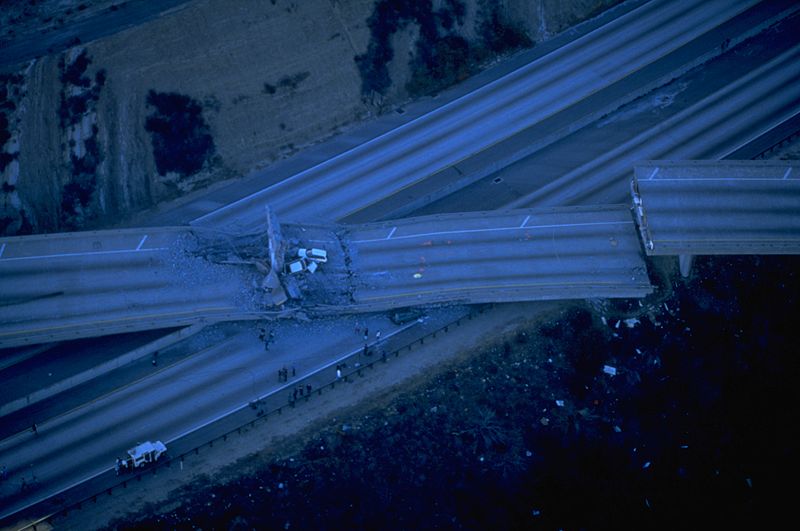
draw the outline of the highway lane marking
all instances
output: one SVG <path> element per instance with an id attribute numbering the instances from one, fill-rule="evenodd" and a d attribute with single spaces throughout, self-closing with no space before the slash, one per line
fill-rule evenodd
<path id="1" fill-rule="evenodd" d="M 395 227 L 393 227 L 389 234 L 386 238 L 387 240 L 391 238 L 396 231 L 397 229 L 396 225 Z"/>
<path id="2" fill-rule="evenodd" d="M 3 243 L 1 247 L 0 245 L 0 256 L 1 258 L 3 254 L 6 247 L 6 243 Z"/>
<path id="3" fill-rule="evenodd" d="M 148 237 L 148 236 L 146 233 L 142 238 L 137 247 L 136 250 L 137 251 L 141 250 L 142 245 L 144 244 Z"/>
<path id="4" fill-rule="evenodd" d="M 522 223 L 519 228 L 521 228 L 525 227 L 525 226 L 529 220 L 531 216 L 529 214 L 528 217 L 527 215 Z"/>
<path id="5" fill-rule="evenodd" d="M 648 178 L 648 180 L 652 180 L 659 172 L 660 171 L 660 167 L 656 167 L 653 171 Z"/>
<path id="6" fill-rule="evenodd" d="M 7 258 L 0 258 L 0 261 L 8 261 L 29 260 L 68 257 L 85 256 L 100 255 L 136 252 L 136 250 L 127 249 L 127 250 L 100 251 L 77 253 L 70 253 L 47 255 L 27 256 Z M 142 249 L 138 252 L 145 252 L 164 251 L 169 249 L 166 247 L 159 247 L 161 248 Z"/>
<path id="7" fill-rule="evenodd" d="M 635 222 L 631 221 L 616 221 L 583 223 L 560 224 L 544 225 L 538 225 L 523 227 L 506 227 L 483 229 L 470 229 L 451 231 L 443 231 L 400 236 L 394 239 L 406 239 L 447 235 L 474 233 L 508 231 L 512 230 L 531 229 L 565 228 L 572 227 L 589 226 L 612 225 L 625 225 L 632 224 Z M 351 243 L 368 243 L 383 242 L 387 238 L 355 240 Z"/>
<path id="8" fill-rule="evenodd" d="M 792 170 L 792 167 L 788 167 L 783 177 L 783 180 L 786 180 L 790 174 Z"/>

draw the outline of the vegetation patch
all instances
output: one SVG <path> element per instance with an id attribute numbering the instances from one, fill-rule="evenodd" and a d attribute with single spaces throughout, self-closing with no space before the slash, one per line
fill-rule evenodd
<path id="1" fill-rule="evenodd" d="M 97 185 L 96 174 L 101 158 L 99 147 L 96 139 L 97 127 L 93 126 L 93 135 L 84 141 L 84 154 L 80 157 L 70 153 L 70 180 L 62 187 L 61 204 L 61 222 L 64 228 L 72 230 L 80 228 L 91 215 L 89 208 Z"/>
<path id="2" fill-rule="evenodd" d="M 279 89 L 296 90 L 303 81 L 310 77 L 310 72 L 305 71 L 303 72 L 299 72 L 290 76 L 284 76 L 277 81 L 276 84 L 265 83 L 262 92 L 270 95 L 275 94 Z"/>
<path id="3" fill-rule="evenodd" d="M 83 116 L 90 111 L 94 103 L 98 101 L 100 92 L 106 81 L 106 69 L 99 69 L 94 76 L 94 80 L 86 74 L 87 68 L 92 62 L 85 49 L 68 65 L 62 55 L 59 63 L 61 70 L 60 79 L 62 83 L 62 89 L 60 95 L 59 118 L 63 130 L 80 122 Z"/>
<path id="4" fill-rule="evenodd" d="M 367 98 L 374 94 L 385 95 L 392 84 L 387 66 L 395 55 L 390 41 L 394 34 L 411 24 L 417 24 L 420 31 L 415 47 L 416 52 L 410 63 L 412 76 L 405 88 L 412 97 L 439 91 L 466 78 L 477 70 L 478 66 L 489 58 L 514 50 L 532 45 L 532 41 L 519 26 L 511 22 L 504 14 L 503 7 L 494 2 L 481 2 L 478 13 L 476 33 L 480 37 L 471 43 L 458 32 L 465 20 L 466 7 L 462 0 L 448 0 L 442 3 L 440 9 L 434 11 L 432 1 L 380 0 L 367 21 L 371 33 L 366 53 L 355 57 L 362 80 L 362 95 Z"/>
<path id="5" fill-rule="evenodd" d="M 176 93 L 162 93 L 152 90 L 148 93 L 147 102 L 153 109 L 146 121 L 145 128 L 151 135 L 154 157 L 158 173 L 163 176 L 173 171 L 183 177 L 198 173 L 211 158 L 215 151 L 213 139 L 208 126 L 202 115 L 202 105 L 188 96 Z"/>
<path id="6" fill-rule="evenodd" d="M 484 1 L 481 8 L 479 20 L 479 34 L 481 38 L 480 44 L 484 51 L 495 55 L 499 55 L 519 49 L 532 46 L 533 42 L 519 25 L 511 22 L 497 3 Z"/>
<path id="7" fill-rule="evenodd" d="M 62 89 L 60 93 L 59 117 L 61 127 L 68 139 L 69 177 L 67 181 L 62 187 L 60 209 L 60 222 L 63 229 L 76 230 L 84 226 L 87 220 L 93 216 L 91 205 L 97 185 L 97 172 L 102 156 L 97 140 L 98 127 L 94 124 L 89 135 L 82 131 L 84 118 L 93 113 L 102 89 L 106 82 L 106 71 L 102 69 L 97 70 L 93 77 L 88 75 L 87 70 L 92 61 L 85 49 L 68 64 L 63 55 L 60 59 Z"/>

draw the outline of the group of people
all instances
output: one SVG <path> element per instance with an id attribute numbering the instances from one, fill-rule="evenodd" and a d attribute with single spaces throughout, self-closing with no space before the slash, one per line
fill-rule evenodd
<path id="1" fill-rule="evenodd" d="M 296 401 L 298 398 L 302 398 L 305 396 L 310 396 L 313 388 L 310 384 L 300 384 L 294 389 L 292 397 L 292 401 Z"/>
<path id="2" fill-rule="evenodd" d="M 364 331 L 363 338 L 365 345 L 368 343 L 369 337 L 369 328 L 365 326 Z M 378 330 L 375 335 L 376 342 L 380 342 L 381 338 L 381 332 L 382 331 Z M 360 334 L 360 326 L 357 321 L 355 325 L 355 330 L 356 334 Z"/>
<path id="3" fill-rule="evenodd" d="M 285 366 L 278 370 L 278 374 L 279 382 L 287 382 L 289 375 L 289 369 Z M 291 376 L 294 377 L 296 376 L 296 370 L 293 365 L 291 371 Z"/>

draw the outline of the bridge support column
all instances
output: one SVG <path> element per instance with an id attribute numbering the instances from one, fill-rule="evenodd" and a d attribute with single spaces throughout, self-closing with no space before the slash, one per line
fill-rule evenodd
<path id="1" fill-rule="evenodd" d="M 693 255 L 679 255 L 678 260 L 679 258 L 679 267 L 681 275 L 685 278 L 689 277 L 693 261 Z"/>

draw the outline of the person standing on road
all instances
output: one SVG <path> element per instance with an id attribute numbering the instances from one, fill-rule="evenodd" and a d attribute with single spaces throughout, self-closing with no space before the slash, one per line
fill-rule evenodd
<path id="1" fill-rule="evenodd" d="M 34 435 L 38 435 L 38 427 L 36 423 L 33 423 L 31 429 L 31 430 Z"/>
<path id="2" fill-rule="evenodd" d="M 365 344 L 368 340 L 369 334 L 369 330 L 366 326 L 365 328 L 364 334 L 364 338 Z"/>

